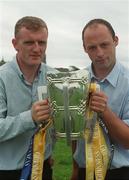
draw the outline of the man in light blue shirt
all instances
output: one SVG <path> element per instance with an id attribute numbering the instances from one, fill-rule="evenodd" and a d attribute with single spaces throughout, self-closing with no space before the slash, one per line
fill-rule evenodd
<path id="1" fill-rule="evenodd" d="M 129 79 L 128 81 L 129 75 L 129 70 L 116 61 L 116 53 L 115 49 L 118 44 L 118 38 L 115 33 L 110 23 L 102 19 L 92 19 L 84 28 L 82 34 L 83 43 L 85 52 L 88 54 L 92 62 L 91 67 L 88 69 L 91 73 L 91 78 L 99 83 L 100 87 L 100 92 L 96 92 L 92 93 L 91 97 L 90 106 L 91 110 L 101 114 L 101 118 L 107 129 L 110 136 L 111 140 L 114 145 L 114 150 L 110 166 L 105 179 L 108 180 L 129 180 Z M 74 164 L 73 172 L 71 180 L 85 180 L 85 144 L 84 140 L 79 140 L 74 151 Z"/>
<path id="2" fill-rule="evenodd" d="M 46 23 L 42 19 L 35 17 L 28 16 L 22 18 L 16 23 L 15 30 L 15 36 L 12 41 L 14 47 L 17 52 L 16 57 L 11 61 L 0 67 L 0 180 L 19 180 L 22 168 L 25 160 L 25 156 L 29 146 L 30 140 L 38 124 L 49 118 L 50 110 L 47 100 L 38 101 L 38 97 L 37 88 L 39 86 L 46 85 L 46 75 L 47 71 L 52 71 L 53 69 L 49 67 L 41 61 L 44 59 L 47 45 L 48 33 L 48 29 Z M 46 142 L 44 168 L 43 179 L 48 180 L 52 180 L 52 170 L 50 164 L 50 159 L 52 151 L 52 143 L 50 139 Z"/>

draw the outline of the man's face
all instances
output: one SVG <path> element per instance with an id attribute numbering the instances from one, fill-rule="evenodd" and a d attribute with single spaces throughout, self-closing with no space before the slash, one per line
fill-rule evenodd
<path id="1" fill-rule="evenodd" d="M 85 50 L 88 54 L 93 64 L 93 67 L 97 69 L 104 69 L 105 71 L 111 69 L 114 65 L 116 60 L 115 53 L 115 47 L 117 46 L 118 42 L 118 38 L 116 37 L 113 39 L 111 34 L 105 25 L 99 24 L 89 27 L 85 30 L 84 35 L 84 39 L 83 44 L 84 42 L 84 48 Z"/>
<path id="2" fill-rule="evenodd" d="M 19 32 L 16 37 L 16 38 L 12 40 L 13 45 L 17 52 L 17 57 L 20 64 L 23 64 L 27 66 L 33 66 L 38 65 L 42 62 L 44 57 L 45 57 L 45 53 L 47 45 L 48 32 L 47 31 L 45 28 L 43 28 L 35 32 L 29 30 L 24 27 L 19 31 Z"/>

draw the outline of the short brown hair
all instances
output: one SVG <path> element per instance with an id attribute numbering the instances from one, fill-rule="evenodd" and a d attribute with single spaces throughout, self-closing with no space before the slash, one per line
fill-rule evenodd
<path id="1" fill-rule="evenodd" d="M 106 26 L 111 34 L 113 39 L 114 39 L 115 35 L 115 32 L 111 24 L 107 21 L 103 19 L 94 19 L 90 21 L 84 26 L 82 33 L 82 40 L 84 40 L 84 33 L 87 28 L 94 24 L 102 24 Z"/>
<path id="2" fill-rule="evenodd" d="M 45 23 L 46 22 L 41 19 L 41 18 L 30 16 L 26 16 L 18 20 L 15 26 L 15 33 L 14 31 L 15 38 L 16 36 L 22 27 L 24 27 L 29 30 L 36 31 L 42 28 L 46 28 L 48 32 L 47 24 Z"/>

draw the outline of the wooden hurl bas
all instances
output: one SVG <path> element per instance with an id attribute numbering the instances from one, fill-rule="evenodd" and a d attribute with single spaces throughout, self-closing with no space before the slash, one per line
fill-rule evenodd
<path id="1" fill-rule="evenodd" d="M 52 115 L 54 126 L 55 126 L 56 134 L 59 137 L 66 137 L 68 142 L 73 139 L 80 138 L 83 133 L 85 126 L 86 120 L 86 109 L 88 105 L 89 96 L 89 92 L 90 76 L 88 71 L 86 70 L 80 70 L 76 71 L 68 72 L 51 73 L 47 73 L 48 89 L 48 95 L 50 99 L 49 99 L 52 109 Z"/>

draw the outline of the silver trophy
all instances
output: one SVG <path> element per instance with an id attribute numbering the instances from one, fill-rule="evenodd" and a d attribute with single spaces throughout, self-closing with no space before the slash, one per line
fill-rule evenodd
<path id="1" fill-rule="evenodd" d="M 67 142 L 69 142 L 74 139 L 76 139 L 82 136 L 85 127 L 86 121 L 86 109 L 88 105 L 89 97 L 89 89 L 90 79 L 89 72 L 86 70 L 77 70 L 79 71 L 65 72 L 57 72 L 59 73 L 51 72 L 47 73 L 48 89 L 48 95 L 52 110 L 52 116 L 54 125 L 56 132 L 57 137 L 65 137 L 67 138 Z"/>

